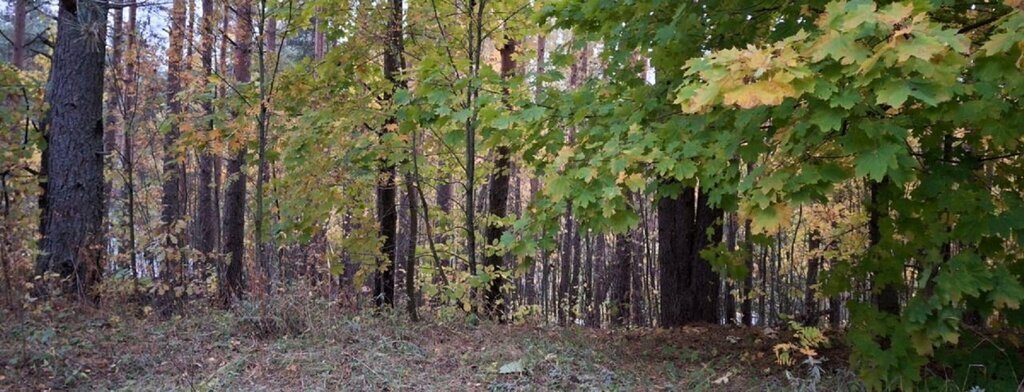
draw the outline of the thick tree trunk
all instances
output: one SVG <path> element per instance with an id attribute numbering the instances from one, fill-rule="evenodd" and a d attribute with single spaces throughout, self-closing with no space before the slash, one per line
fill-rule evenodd
<path id="1" fill-rule="evenodd" d="M 245 150 L 243 146 L 228 159 L 226 171 L 228 176 L 224 199 L 223 247 L 229 258 L 224 279 L 225 288 L 224 293 L 226 301 L 233 297 L 241 299 L 244 293 L 244 264 L 245 246 L 244 242 L 247 177 L 245 171 Z M 235 24 L 234 77 L 238 83 L 248 83 L 251 79 L 250 69 L 253 38 L 252 5 L 250 0 L 242 0 L 236 7 L 237 20 Z"/>
<path id="2" fill-rule="evenodd" d="M 719 323 L 718 313 L 720 282 L 719 276 L 698 253 L 710 244 L 719 241 L 721 237 L 721 227 L 716 222 L 722 215 L 721 210 L 709 207 L 705 192 L 698 193 L 694 188 L 684 187 L 676 198 L 662 197 L 658 205 L 658 224 L 660 272 L 661 327 L 678 326 L 696 322 Z M 707 237 L 708 228 L 713 228 L 711 238 Z"/>
<path id="3" fill-rule="evenodd" d="M 396 248 L 397 226 L 395 167 L 384 157 L 379 163 L 376 210 L 379 227 L 379 236 L 383 239 L 381 251 L 382 258 L 378 259 L 374 277 L 374 297 L 377 307 L 394 306 L 394 273 L 398 262 Z M 394 90 L 404 88 L 404 83 L 400 78 L 404 69 L 403 48 L 403 0 L 390 0 L 387 41 L 384 59 L 384 77 L 392 83 Z M 396 119 L 390 117 L 386 123 L 378 132 L 381 137 L 397 128 Z"/>
<path id="4" fill-rule="evenodd" d="M 91 297 L 90 286 L 99 279 L 105 252 L 102 227 L 105 201 L 103 190 L 104 132 L 103 103 L 106 24 L 106 9 L 91 1 L 60 1 L 58 5 L 58 17 L 57 38 L 52 61 L 50 89 L 47 99 L 50 107 L 47 152 L 44 156 L 48 173 L 46 186 L 41 253 L 37 260 L 37 273 L 54 272 L 69 280 L 72 290 L 81 298 Z"/>

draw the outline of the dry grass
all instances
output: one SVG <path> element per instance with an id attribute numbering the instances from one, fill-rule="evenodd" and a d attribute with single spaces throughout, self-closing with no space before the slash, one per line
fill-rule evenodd
<path id="1" fill-rule="evenodd" d="M 412 325 L 402 315 L 360 313 L 310 296 L 286 295 L 261 307 L 250 304 L 228 311 L 194 305 L 181 315 L 163 321 L 133 310 L 58 308 L 18 316 L 6 315 L 2 318 L 0 390 L 34 390 L 57 389 L 90 390 L 439 390 L 777 390 L 795 388 L 775 361 L 770 347 L 785 338 L 761 330 L 715 326 L 693 327 L 670 331 L 642 329 L 615 331 L 578 328 L 562 328 L 430 320 Z M 829 370 L 843 368 L 843 352 L 833 350 L 822 353 L 828 359 L 824 391 L 856 385 L 847 373 Z M 500 373 L 501 366 L 518 360 L 523 372 Z"/>

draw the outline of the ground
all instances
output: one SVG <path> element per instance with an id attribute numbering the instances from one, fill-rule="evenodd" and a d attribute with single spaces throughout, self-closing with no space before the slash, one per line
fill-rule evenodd
<path id="1" fill-rule="evenodd" d="M 128 312 L 74 305 L 3 314 L 0 341 L 0 390 L 35 390 L 58 389 L 85 390 L 433 390 L 437 391 L 580 390 L 706 390 L 745 391 L 810 389 L 810 368 L 805 364 L 778 366 L 772 348 L 779 343 L 794 341 L 790 333 L 770 329 L 717 326 L 697 326 L 678 329 L 601 329 L 531 325 L 497 325 L 455 312 L 426 315 L 424 322 L 412 323 L 402 314 L 377 315 L 351 310 L 323 300 L 280 302 L 264 307 L 245 305 L 229 310 L 193 305 L 171 317 L 161 317 L 145 308 Z M 820 390 L 860 390 L 855 378 L 846 370 L 844 349 L 835 345 L 817 352 L 824 360 L 822 378 L 812 384 Z"/>

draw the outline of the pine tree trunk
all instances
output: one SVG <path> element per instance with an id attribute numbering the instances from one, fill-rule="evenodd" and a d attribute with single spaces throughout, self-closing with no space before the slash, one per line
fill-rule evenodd
<path id="1" fill-rule="evenodd" d="M 209 148 L 203 148 L 200 153 L 199 163 L 197 212 L 198 235 L 196 248 L 207 260 L 211 260 L 216 249 L 217 228 L 219 224 L 218 211 L 219 207 L 216 201 L 214 177 L 215 159 Z M 207 81 L 213 73 L 214 16 L 213 13 L 213 0 L 202 0 L 201 42 L 200 55 L 203 71 Z M 213 102 L 210 98 L 202 103 L 204 112 L 208 117 L 213 115 Z M 211 118 L 205 125 L 205 132 L 213 133 L 213 122 Z"/>
<path id="2" fill-rule="evenodd" d="M 378 235 L 383 239 L 381 253 L 383 257 L 377 261 L 378 264 L 374 276 L 374 295 L 377 307 L 394 306 L 394 274 L 398 260 L 396 251 L 397 223 L 396 188 L 395 182 L 396 170 L 394 164 L 388 163 L 386 159 L 381 159 L 379 166 L 379 175 L 377 189 L 377 216 L 380 227 Z M 404 68 L 404 60 L 402 54 L 404 43 L 402 23 L 403 0 L 390 0 L 386 47 L 384 58 L 384 77 L 392 83 L 394 89 L 404 88 L 404 83 L 399 80 Z M 396 119 L 390 117 L 377 133 L 382 137 L 387 133 L 397 129 Z"/>
<path id="3" fill-rule="evenodd" d="M 611 286 L 609 302 L 610 320 L 611 325 L 616 326 L 622 326 L 628 324 L 630 311 L 630 282 L 632 274 L 631 269 L 633 262 L 632 248 L 630 239 L 631 235 L 628 231 L 627 233 L 615 235 L 615 260 L 613 269 L 611 275 Z"/>
<path id="4" fill-rule="evenodd" d="M 822 257 L 819 253 L 821 245 L 821 236 L 820 232 L 816 230 L 812 230 L 808 239 L 808 248 L 810 252 L 810 256 L 807 263 L 806 279 L 804 301 L 804 324 L 813 326 L 818 324 L 819 316 L 818 302 L 816 298 L 816 288 L 818 275 Z"/>
<path id="5" fill-rule="evenodd" d="M 168 285 L 166 294 L 162 301 L 164 306 L 170 306 L 174 299 L 175 292 L 174 288 L 182 277 L 182 260 L 180 250 L 181 228 L 178 224 L 183 221 L 182 200 L 183 170 L 177 149 L 177 143 L 179 136 L 178 117 L 182 112 L 182 107 L 177 95 L 181 90 L 181 77 L 183 62 L 183 47 L 185 23 L 185 0 L 174 0 L 172 4 L 167 62 L 168 72 L 167 76 L 166 99 L 169 115 L 171 116 L 170 127 L 164 136 L 163 147 L 163 173 L 161 222 L 165 231 L 165 258 L 160 275 L 161 281 Z"/>
<path id="6" fill-rule="evenodd" d="M 58 7 L 57 38 L 52 60 L 50 88 L 46 96 L 50 107 L 47 152 L 44 156 L 46 160 L 47 176 L 44 214 L 42 224 L 43 234 L 36 269 L 38 273 L 55 272 L 70 282 L 68 289 L 84 299 L 91 296 L 90 288 L 100 277 L 105 250 L 102 237 L 105 200 L 103 191 L 104 123 L 103 104 L 106 25 L 106 10 L 99 3 L 88 1 L 60 1 Z"/>
<path id="7" fill-rule="evenodd" d="M 247 180 L 245 170 L 245 148 L 241 147 L 239 151 L 235 151 L 228 160 L 226 170 L 228 182 L 224 197 L 223 247 L 229 258 L 224 281 L 225 285 L 225 300 L 229 300 L 231 296 L 241 299 L 244 293 L 244 257 L 245 251 L 244 236 Z M 235 25 L 234 76 L 237 83 L 248 83 L 251 79 L 250 71 L 253 35 L 252 12 L 251 0 L 241 0 L 235 9 L 237 17 Z"/>
<path id="8" fill-rule="evenodd" d="M 746 252 L 746 264 L 748 272 L 743 283 L 743 300 L 741 305 L 742 321 L 743 325 L 748 326 L 753 326 L 752 303 L 751 294 L 753 289 L 754 263 L 754 247 L 751 229 L 752 222 L 748 218 L 744 222 L 744 245 Z M 763 273 L 763 270 L 759 270 L 759 273 Z"/>

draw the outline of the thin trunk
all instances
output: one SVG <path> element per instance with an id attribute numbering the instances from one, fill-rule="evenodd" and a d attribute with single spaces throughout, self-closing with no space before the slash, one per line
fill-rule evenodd
<path id="1" fill-rule="evenodd" d="M 25 54 L 26 24 L 29 0 L 14 0 L 14 6 L 13 35 L 11 44 L 12 48 L 11 61 L 16 68 L 21 69 L 25 69 Z"/>
<path id="2" fill-rule="evenodd" d="M 407 235 L 407 253 L 405 263 L 405 290 L 408 298 L 407 309 L 411 320 L 415 322 L 419 320 L 417 313 L 417 295 L 415 290 L 416 268 L 416 241 L 418 233 L 418 223 L 416 189 L 416 184 L 412 175 L 406 174 L 406 191 L 409 208 L 409 223 Z M 416 136 L 414 132 L 411 143 L 412 147 L 412 159 L 415 160 L 417 155 Z"/>
<path id="3" fill-rule="evenodd" d="M 245 282 L 244 265 L 245 246 L 244 242 L 247 177 L 245 171 L 245 147 L 240 147 L 238 151 L 231 152 L 232 156 L 228 160 L 226 169 L 228 182 L 224 197 L 223 232 L 223 247 L 229 258 L 226 269 L 224 298 L 227 302 L 233 297 L 239 299 L 243 298 Z M 234 78 L 238 84 L 248 83 L 251 79 L 250 69 L 253 38 L 252 5 L 250 0 L 241 0 L 235 9 L 237 17 L 235 25 Z"/>
<path id="4" fill-rule="evenodd" d="M 727 325 L 734 324 L 736 320 L 736 299 L 733 293 L 733 282 L 731 277 L 726 276 L 726 282 L 724 294 L 725 301 L 725 322 Z M 728 214 L 725 243 L 729 252 L 735 252 L 737 244 L 738 220 L 736 214 Z"/>
<path id="5" fill-rule="evenodd" d="M 174 288 L 182 277 L 182 259 L 179 251 L 182 226 L 178 225 L 183 221 L 182 185 L 184 168 L 177 150 L 177 143 L 179 136 L 178 119 L 182 112 L 182 106 L 177 96 L 181 89 L 181 78 L 183 63 L 183 44 L 185 37 L 185 26 L 186 8 L 185 0 L 173 0 L 170 25 L 169 45 L 167 55 L 168 66 L 166 93 L 166 99 L 170 120 L 170 128 L 164 136 L 163 145 L 163 183 L 161 222 L 165 231 L 165 258 L 160 275 L 161 281 L 168 285 L 167 295 L 163 299 L 163 306 L 169 306 L 174 299 Z"/>
<path id="6" fill-rule="evenodd" d="M 808 241 L 809 257 L 807 262 L 807 266 L 804 302 L 804 324 L 813 326 L 818 324 L 819 316 L 818 302 L 816 298 L 816 289 L 818 274 L 822 259 L 820 254 L 821 240 L 821 233 L 817 230 L 812 230 L 809 236 Z"/>
<path id="7" fill-rule="evenodd" d="M 219 208 L 214 191 L 216 187 L 214 179 L 215 158 L 208 145 L 200 151 L 198 180 L 197 221 L 199 233 L 196 249 L 200 252 L 206 260 L 212 260 L 216 247 L 217 228 L 219 224 L 218 213 Z M 213 12 L 213 0 L 202 0 L 201 42 L 200 55 L 204 76 L 207 81 L 213 73 L 214 17 Z M 211 117 L 214 113 L 212 98 L 202 102 L 204 114 Z M 213 120 L 211 119 L 204 124 L 206 133 L 213 135 Z"/>
<path id="8" fill-rule="evenodd" d="M 630 298 L 630 282 L 632 274 L 631 270 L 633 263 L 632 247 L 630 243 L 630 232 L 615 235 L 615 262 L 611 277 L 612 281 L 609 301 L 610 323 L 614 326 L 622 326 L 628 324 L 629 320 Z"/>
<path id="9" fill-rule="evenodd" d="M 379 225 L 379 236 L 383 239 L 381 251 L 382 256 L 377 262 L 374 277 L 374 298 L 377 307 L 394 306 L 394 274 L 398 260 L 396 250 L 397 221 L 396 208 L 396 187 L 395 183 L 396 171 L 395 165 L 388 162 L 387 158 L 382 158 L 379 162 L 376 211 Z M 402 73 L 405 67 L 403 55 L 404 40 L 403 29 L 403 0 L 391 0 L 390 4 L 386 45 L 384 59 L 384 77 L 393 84 L 392 91 L 388 96 L 389 100 L 394 91 L 405 88 Z M 393 116 L 386 121 L 384 126 L 377 131 L 381 138 L 387 133 L 397 129 L 397 120 Z"/>
<path id="10" fill-rule="evenodd" d="M 751 297 L 753 289 L 754 261 L 754 247 L 751 229 L 752 223 L 750 219 L 744 219 L 744 245 L 746 256 L 747 275 L 744 279 L 742 296 L 743 300 L 741 305 L 742 321 L 743 325 L 748 326 L 753 326 L 752 301 Z M 758 274 L 762 273 L 761 269 Z"/>
<path id="11" fill-rule="evenodd" d="M 511 165 L 509 145 L 501 144 L 496 147 L 496 152 L 494 168 L 489 180 L 488 199 L 489 214 L 497 221 L 503 220 L 507 216 Z M 504 321 L 507 307 L 501 293 L 501 287 L 505 284 L 501 274 L 503 255 L 493 252 L 487 252 L 483 265 L 493 271 L 489 274 L 493 277 L 486 292 L 486 306 L 489 316 L 500 321 Z M 502 80 L 507 83 L 514 75 L 516 67 L 514 56 L 517 44 L 515 40 L 506 37 L 506 42 L 498 49 L 500 53 L 500 70 Z M 500 241 L 500 237 L 504 231 L 504 224 L 492 221 L 485 229 L 485 239 L 486 245 L 493 245 Z M 502 90 L 503 100 L 508 110 L 512 109 L 508 99 L 509 91 L 505 85 Z"/>

